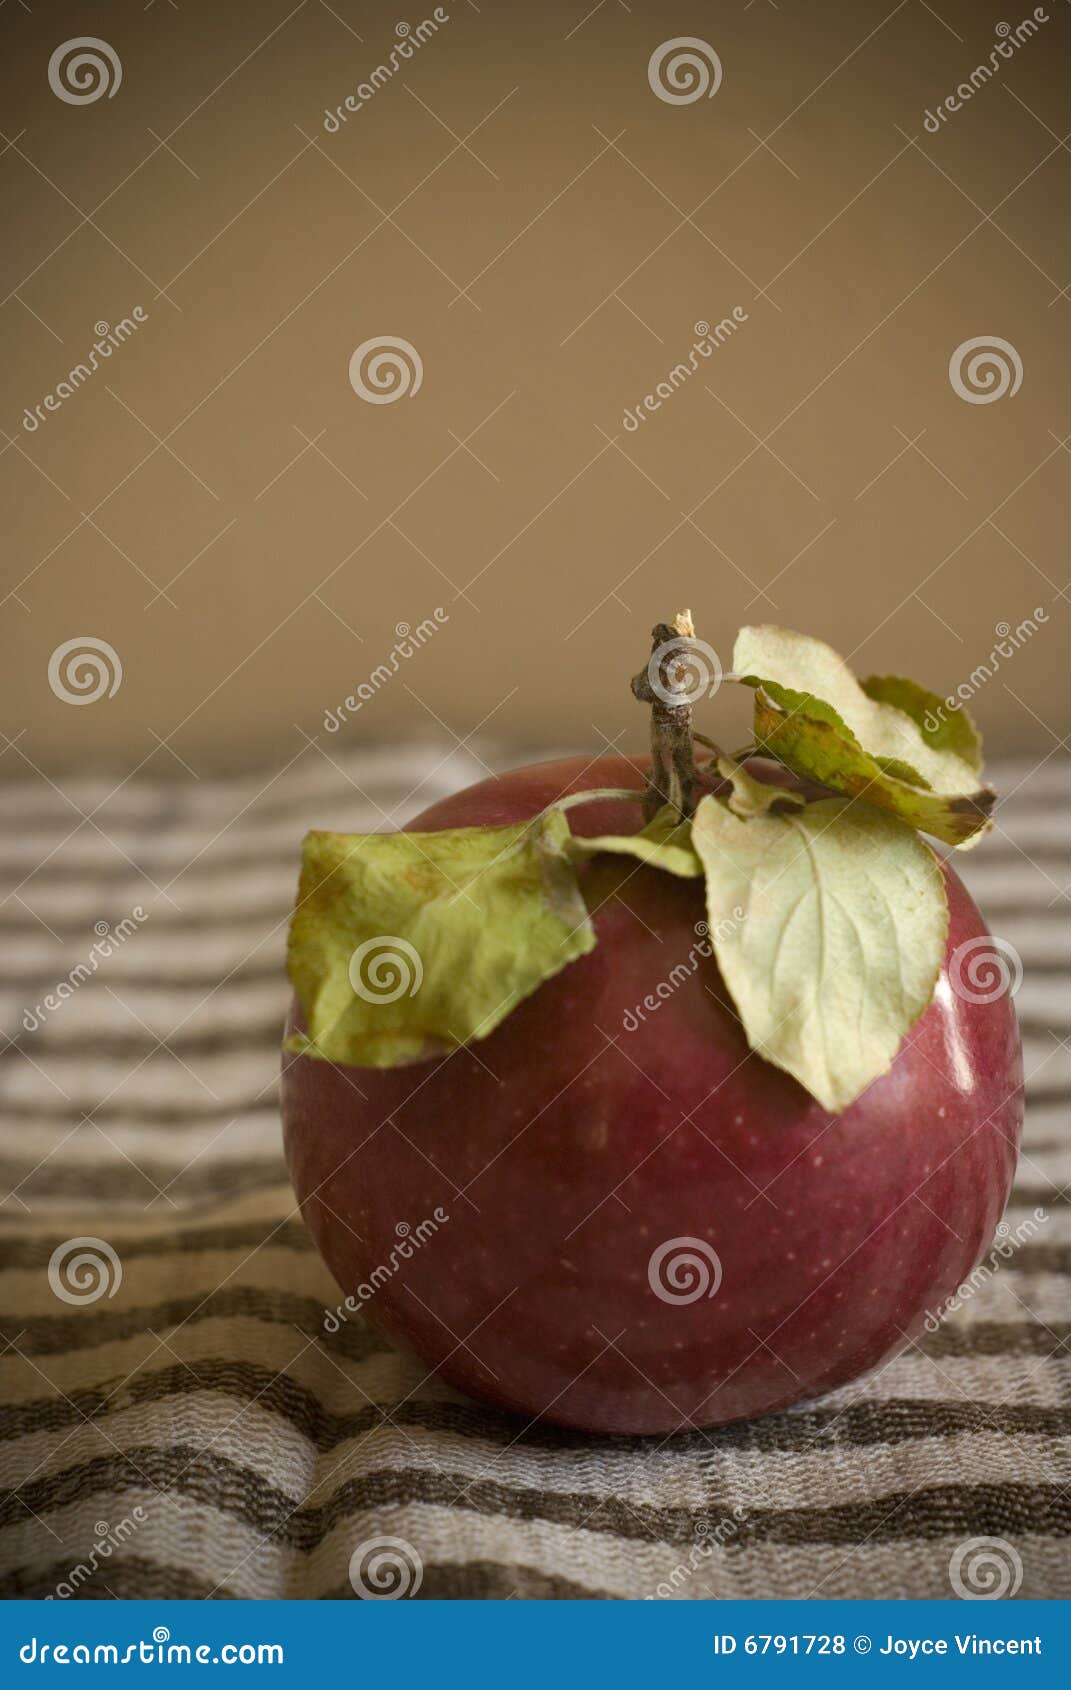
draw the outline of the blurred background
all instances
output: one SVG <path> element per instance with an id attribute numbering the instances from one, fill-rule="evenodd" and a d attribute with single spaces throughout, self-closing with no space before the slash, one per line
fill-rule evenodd
<path id="1" fill-rule="evenodd" d="M 3 281 L 3 722 L 20 746 L 2 772 L 94 766 L 167 773 L 286 763 L 393 653 L 402 628 L 439 616 L 435 633 L 334 732 L 333 747 L 486 735 L 521 745 L 643 743 L 626 682 L 645 654 L 649 624 L 686 604 L 726 665 L 741 621 L 776 621 L 824 636 L 865 672 L 901 671 L 950 692 L 988 661 L 1003 630 L 1044 609 L 1050 621 L 990 682 L 969 690 L 992 751 L 1049 747 L 1071 727 L 1066 680 L 1069 264 L 1067 99 L 1071 20 L 1064 0 L 1003 24 L 963 2 L 692 6 L 671 14 L 647 1 L 458 4 L 423 16 L 352 3 L 23 5 L 0 12 L 4 220 Z M 48 686 L 49 657 L 65 642 L 106 641 L 123 669 L 116 693 L 77 711 Z M 121 84 L 80 104 L 56 96 L 47 69 L 57 43 L 104 36 L 121 62 Z M 956 349 L 993 340 L 1015 391 L 966 401 L 949 380 Z M 387 404 L 363 400 L 349 379 L 354 351 L 389 338 L 410 343 Z M 669 53 L 655 98 L 648 65 L 660 43 L 705 32 L 717 48 L 675 94 Z M 53 409 L 44 399 L 123 320 L 136 325 Z M 670 383 L 706 326 L 729 320 L 717 349 Z"/>

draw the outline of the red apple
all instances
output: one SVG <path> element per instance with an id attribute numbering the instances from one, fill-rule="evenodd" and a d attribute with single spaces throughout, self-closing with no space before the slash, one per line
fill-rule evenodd
<path id="1" fill-rule="evenodd" d="M 1011 1187 L 1022 1116 L 1021 1046 L 1009 997 L 972 1002 L 952 988 L 948 961 L 958 946 L 986 932 L 979 912 L 952 869 L 944 869 L 951 917 L 946 962 L 932 1003 L 904 1040 L 892 1067 L 839 1116 L 829 1114 L 797 1082 L 750 1051 L 714 961 L 696 930 L 704 915 L 702 885 L 620 858 L 598 857 L 583 876 L 599 944 L 523 1001 L 487 1039 L 437 1062 L 391 1070 L 343 1068 L 305 1057 L 288 1058 L 282 1087 L 286 1151 L 294 1185 L 317 1245 L 353 1304 L 460 1390 L 523 1415 L 599 1432 L 663 1433 L 763 1414 L 850 1381 L 900 1349 L 966 1278 L 991 1240 Z M 641 788 L 636 763 L 612 757 L 539 764 L 479 784 L 432 807 L 410 825 L 415 830 L 508 823 L 534 815 L 563 794 L 595 787 Z M 634 832 L 641 824 L 639 804 L 598 800 L 569 813 L 575 833 Z"/>

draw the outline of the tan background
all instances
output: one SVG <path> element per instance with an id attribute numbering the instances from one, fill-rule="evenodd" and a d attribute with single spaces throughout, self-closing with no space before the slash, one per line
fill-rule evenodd
<path id="1" fill-rule="evenodd" d="M 726 662 L 741 620 L 776 620 L 827 636 L 864 672 L 899 668 L 943 689 L 964 680 L 992 648 L 994 626 L 1047 608 L 1052 620 L 974 701 L 992 749 L 1051 748 L 1071 729 L 1067 668 L 1068 217 L 1071 7 L 1049 0 L 1050 21 L 934 136 L 922 117 L 988 56 L 1000 16 L 963 0 L 799 6 L 564 0 L 544 5 L 455 0 L 448 23 L 334 136 L 321 120 L 389 54 L 400 10 L 350 1 L 22 6 L 0 9 L 3 228 L 3 671 L 4 774 L 85 764 L 182 772 L 162 741 L 192 768 L 290 761 L 335 705 L 391 653 L 396 625 L 448 611 L 447 624 L 330 744 L 470 735 L 587 744 L 643 732 L 624 683 L 645 655 L 649 623 L 686 603 Z M 75 709 L 49 691 L 46 665 L 57 644 L 87 634 L 119 651 L 124 679 L 115 697 Z M 717 96 L 677 107 L 654 97 L 646 73 L 652 50 L 675 35 L 704 36 L 725 67 Z M 55 97 L 45 75 L 55 45 L 86 33 L 107 38 L 123 60 L 117 95 L 77 107 Z M 965 404 L 948 382 L 950 352 L 979 334 L 1011 340 L 1025 368 L 1021 391 L 989 405 Z M 425 371 L 416 397 L 370 406 L 349 387 L 350 352 L 378 334 L 413 341 Z M 697 319 L 719 320 L 739 304 L 750 315 L 736 337 L 634 435 L 621 416 L 688 352 Z M 91 347 L 96 321 L 115 322 L 140 304 L 149 314 L 137 336 L 32 435 L 20 419 Z"/>

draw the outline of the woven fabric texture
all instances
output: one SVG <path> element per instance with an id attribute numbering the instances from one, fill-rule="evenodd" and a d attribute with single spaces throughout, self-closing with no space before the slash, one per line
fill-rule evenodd
<path id="1" fill-rule="evenodd" d="M 322 1317 L 340 1298 L 296 1211 L 281 1154 L 277 1093 L 286 929 L 302 833 L 312 825 L 357 832 L 394 824 L 485 771 L 472 756 L 413 751 L 302 759 L 280 775 L 221 780 L 68 780 L 62 794 L 37 780 L 4 788 L 3 1014 L 0 1281 L 0 1584 L 4 1596 L 354 1598 L 353 1552 L 382 1538 L 402 1539 L 420 1561 L 418 1597 L 950 1597 L 950 1560 L 974 1538 L 1000 1538 L 1022 1565 L 1019 1597 L 1071 1598 L 1071 1131 L 1071 763 L 1056 759 L 994 771 L 1007 798 L 992 838 L 958 865 L 990 921 L 1026 966 L 1018 998 L 1028 1080 L 1026 1144 L 1006 1221 L 1008 1252 L 938 1330 L 873 1376 L 822 1400 L 754 1423 L 660 1440 L 594 1439 L 509 1419 L 460 1398 L 356 1319 L 329 1336 Z M 121 1264 L 106 1294 L 75 1302 L 56 1295 L 49 1273 L 57 1249 L 78 1238 L 104 1241 Z M 113 954 L 90 957 L 108 934 Z"/>

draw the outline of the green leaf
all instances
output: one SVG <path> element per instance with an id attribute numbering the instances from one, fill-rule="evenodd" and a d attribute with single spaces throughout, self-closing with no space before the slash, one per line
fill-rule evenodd
<path id="1" fill-rule="evenodd" d="M 703 866 L 691 842 L 691 822 L 680 820 L 676 811 L 666 805 L 639 833 L 625 836 L 610 835 L 587 838 L 573 837 L 570 848 L 575 858 L 582 859 L 603 852 L 630 855 L 642 862 L 683 878 L 696 878 L 703 874 Z"/>
<path id="2" fill-rule="evenodd" d="M 948 917 L 943 878 L 933 852 L 908 825 L 869 804 L 837 798 L 819 800 L 796 812 L 738 818 L 723 801 L 708 796 L 700 802 L 693 823 L 693 840 L 706 871 L 709 928 L 716 958 L 753 1050 L 794 1076 L 829 1112 L 841 1112 L 890 1066 L 903 1036 L 931 1001 L 945 950 Z"/>
<path id="3" fill-rule="evenodd" d="M 298 900 L 290 930 L 287 968 L 304 1013 L 307 1035 L 288 1040 L 288 1048 L 335 1062 L 382 1068 L 429 1059 L 489 1034 L 524 997 L 595 945 L 595 936 L 570 853 L 571 837 L 565 815 L 553 807 L 532 821 L 500 827 L 475 827 L 429 833 L 340 834 L 312 831 L 305 840 Z"/>
<path id="4" fill-rule="evenodd" d="M 928 744 L 937 751 L 948 751 L 957 756 L 979 776 L 983 763 L 981 735 L 967 711 L 960 706 L 951 709 L 945 700 L 909 679 L 895 676 L 865 678 L 860 684 L 869 699 L 896 707 L 910 716 L 916 723 Z"/>
<path id="5" fill-rule="evenodd" d="M 719 773 L 732 783 L 733 790 L 727 801 L 731 811 L 742 819 L 767 814 L 772 808 L 793 809 L 802 806 L 806 801 L 802 793 L 768 782 L 761 782 L 751 776 L 743 765 L 728 757 L 720 757 L 717 762 Z"/>
<path id="6" fill-rule="evenodd" d="M 879 678 L 862 687 L 840 657 L 821 641 L 771 626 L 742 628 L 734 649 L 733 670 L 755 690 L 755 735 L 758 745 L 799 773 L 838 792 L 862 797 L 948 844 L 964 845 L 987 829 L 995 795 L 978 784 L 977 767 L 980 746 L 969 720 L 952 727 L 941 718 L 937 731 L 926 731 L 925 716 L 936 697 L 910 682 Z"/>

